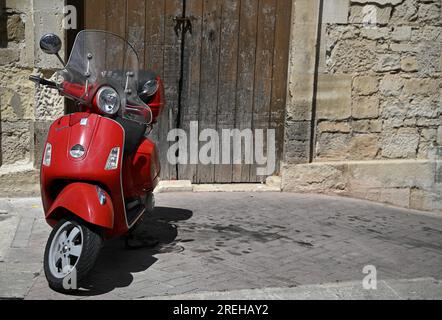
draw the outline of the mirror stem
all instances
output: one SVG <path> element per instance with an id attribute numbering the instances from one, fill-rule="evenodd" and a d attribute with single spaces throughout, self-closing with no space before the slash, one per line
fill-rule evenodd
<path id="1" fill-rule="evenodd" d="M 65 64 L 65 63 L 59 54 L 60 53 L 56 53 L 56 56 L 63 66 L 64 68 Z"/>

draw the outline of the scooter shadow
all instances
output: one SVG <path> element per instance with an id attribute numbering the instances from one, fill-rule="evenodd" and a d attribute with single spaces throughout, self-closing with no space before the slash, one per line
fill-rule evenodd
<path id="1" fill-rule="evenodd" d="M 82 281 L 80 290 L 73 294 L 77 296 L 91 296 L 102 295 L 110 292 L 117 288 L 123 288 L 131 285 L 134 279 L 132 274 L 145 271 L 155 263 L 158 259 L 156 256 L 163 253 L 178 252 L 183 251 L 182 247 L 175 243 L 178 234 L 178 230 L 174 222 L 188 220 L 193 216 L 193 212 L 189 210 L 176 208 L 157 207 L 151 215 L 144 217 L 142 222 L 137 228 L 135 232 L 136 237 L 144 241 L 145 245 L 137 249 L 128 249 L 125 245 L 124 238 L 115 239 L 105 243 L 95 266 L 88 277 Z M 150 285 L 147 281 L 145 285 Z"/>

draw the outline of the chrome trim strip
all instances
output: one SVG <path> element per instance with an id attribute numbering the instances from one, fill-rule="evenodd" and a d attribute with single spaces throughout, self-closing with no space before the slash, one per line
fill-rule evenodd
<path id="1" fill-rule="evenodd" d="M 128 230 L 134 226 L 142 216 L 144 213 L 146 209 L 144 208 L 137 217 L 131 225 L 128 224 L 127 217 L 125 202 L 123 186 L 123 177 L 122 179 L 123 165 L 124 152 L 125 142 L 125 133 L 124 129 L 121 124 L 114 120 L 106 117 L 100 116 L 98 117 L 103 118 L 110 120 L 114 122 L 120 126 L 123 132 L 123 142 L 122 151 L 120 152 L 121 156 L 120 167 L 120 179 L 121 193 L 123 201 L 124 215 L 126 223 Z"/>
<path id="2" fill-rule="evenodd" d="M 123 135 L 122 152 L 119 153 L 121 157 L 119 162 L 120 164 L 120 181 L 121 195 L 123 202 L 124 217 L 125 219 L 127 228 L 130 229 L 129 225 L 128 224 L 126 210 L 125 206 L 125 202 L 123 186 L 123 176 L 122 178 L 123 166 L 124 151 L 125 143 L 125 131 L 121 124 L 114 120 L 106 117 L 100 116 L 98 117 L 103 118 L 114 122 L 120 127 L 123 132 Z"/>

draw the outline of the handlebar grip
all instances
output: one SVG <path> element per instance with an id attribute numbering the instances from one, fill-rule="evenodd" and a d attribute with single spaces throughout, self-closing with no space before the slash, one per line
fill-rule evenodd
<path id="1" fill-rule="evenodd" d="M 29 78 L 29 80 L 41 85 L 43 85 L 56 89 L 58 88 L 56 82 L 44 79 L 38 76 L 32 75 Z"/>
<path id="2" fill-rule="evenodd" d="M 31 81 L 39 84 L 41 79 L 39 76 L 31 75 L 29 77 L 30 82 Z"/>

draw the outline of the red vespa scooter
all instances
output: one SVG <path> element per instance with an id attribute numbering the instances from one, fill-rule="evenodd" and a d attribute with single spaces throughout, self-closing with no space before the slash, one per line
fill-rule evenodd
<path id="1" fill-rule="evenodd" d="M 53 228 L 47 243 L 44 256 L 44 271 L 50 287 L 57 291 L 64 292 L 77 288 L 65 279 L 75 279 L 79 284 L 93 267 L 104 240 L 128 234 L 144 214 L 153 210 L 154 204 L 153 192 L 159 180 L 160 167 L 156 145 L 145 135 L 152 127 L 164 106 L 164 93 L 161 79 L 151 72 L 139 70 L 136 50 L 126 41 L 117 35 L 103 31 L 86 30 L 79 33 L 75 41 L 69 60 L 64 69 L 58 72 L 60 84 L 31 75 L 30 80 L 57 90 L 62 95 L 75 101 L 80 111 L 57 119 L 50 128 L 44 150 L 41 169 L 41 193 L 46 220 Z M 53 34 L 47 34 L 40 40 L 40 47 L 45 53 L 58 55 L 62 41 Z"/>

